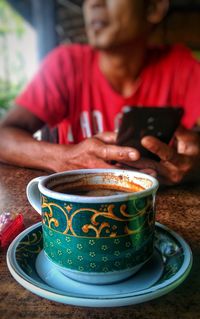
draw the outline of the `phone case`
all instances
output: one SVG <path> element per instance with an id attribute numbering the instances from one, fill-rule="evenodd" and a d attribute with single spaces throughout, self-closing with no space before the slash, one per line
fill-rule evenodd
<path id="1" fill-rule="evenodd" d="M 134 147 L 140 151 L 142 157 L 150 158 L 155 160 L 159 160 L 158 156 L 145 149 L 141 144 L 141 139 L 145 136 L 149 135 L 154 136 L 158 138 L 165 143 L 168 144 L 172 138 L 175 131 L 179 125 L 183 114 L 183 109 L 180 107 L 135 107 L 134 106 L 125 108 L 125 111 L 123 115 L 117 138 L 117 145 Z"/>

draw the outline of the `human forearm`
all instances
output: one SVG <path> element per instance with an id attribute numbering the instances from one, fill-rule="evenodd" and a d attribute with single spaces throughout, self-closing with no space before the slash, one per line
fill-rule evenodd
<path id="1" fill-rule="evenodd" d="M 46 170 L 55 171 L 54 167 L 54 163 L 56 160 L 56 150 L 55 148 L 59 145 L 55 145 L 42 141 L 38 141 L 33 138 L 31 134 L 21 129 L 9 127 L 2 127 L 0 130 L 0 161 L 12 164 L 23 167 L 27 167 Z"/>
<path id="2" fill-rule="evenodd" d="M 115 167 L 109 163 L 113 161 L 118 162 L 132 160 L 137 160 L 139 155 L 137 151 L 129 147 L 122 147 L 114 145 L 112 139 L 110 138 L 110 134 L 104 133 L 92 138 L 87 139 L 80 143 L 75 145 L 64 145 L 52 144 L 42 141 L 35 140 L 30 133 L 21 129 L 6 126 L 0 129 L 0 160 L 15 165 L 34 168 L 57 172 L 67 170 L 86 168 L 110 168 Z"/>

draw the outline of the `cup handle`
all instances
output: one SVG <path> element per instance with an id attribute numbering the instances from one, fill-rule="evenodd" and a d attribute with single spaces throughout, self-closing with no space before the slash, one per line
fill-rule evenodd
<path id="1" fill-rule="evenodd" d="M 41 215 L 42 211 L 41 210 L 40 196 L 40 192 L 38 186 L 39 182 L 46 176 L 42 176 L 32 179 L 28 184 L 26 190 L 26 194 L 29 202 L 36 211 Z"/>

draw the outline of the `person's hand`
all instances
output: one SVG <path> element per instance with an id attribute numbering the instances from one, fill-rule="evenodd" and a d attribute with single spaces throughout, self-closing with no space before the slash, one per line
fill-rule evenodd
<path id="1" fill-rule="evenodd" d="M 184 182 L 191 181 L 200 180 L 200 138 L 198 134 L 194 132 L 181 128 L 179 128 L 175 134 L 175 139 L 176 143 L 171 146 L 167 145 L 156 138 L 151 136 L 147 136 L 143 138 L 141 142 L 143 146 L 156 155 L 160 157 L 160 162 L 150 160 L 142 159 L 130 164 L 132 166 L 145 172 L 155 176 L 159 179 L 161 184 L 169 185 L 178 184 Z"/>
<path id="2" fill-rule="evenodd" d="M 57 160 L 55 164 L 55 171 L 60 171 L 68 169 L 91 168 L 116 168 L 114 163 L 119 162 L 129 162 L 135 161 L 139 159 L 140 155 L 138 151 L 130 147 L 115 146 L 116 138 L 116 133 L 109 132 L 105 132 L 96 135 L 81 142 L 75 145 L 68 146 L 60 145 L 57 155 Z"/>

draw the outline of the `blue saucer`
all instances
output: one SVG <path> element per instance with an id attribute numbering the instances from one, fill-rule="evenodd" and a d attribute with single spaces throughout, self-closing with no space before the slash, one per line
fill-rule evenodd
<path id="1" fill-rule="evenodd" d="M 160 255 L 156 250 L 152 259 L 135 275 L 123 281 L 112 284 L 101 285 L 87 284 L 76 281 L 68 277 L 58 270 L 57 266 L 52 266 L 52 262 L 48 258 L 43 249 L 39 254 L 36 260 L 36 268 L 37 272 L 42 279 L 50 286 L 55 288 L 68 294 L 72 294 L 77 295 L 77 291 L 80 296 L 85 296 L 88 298 L 94 298 L 95 296 L 99 298 L 103 298 L 118 297 L 127 296 L 131 293 L 141 291 L 150 287 L 157 282 L 160 278 L 163 272 L 164 268 L 162 260 Z"/>
<path id="2" fill-rule="evenodd" d="M 111 307 L 131 305 L 151 300 L 161 296 L 169 292 L 182 283 L 189 273 L 192 265 L 192 254 L 189 246 L 180 236 L 163 225 L 156 223 L 156 232 L 155 249 L 153 257 L 142 269 L 133 276 L 121 282 L 107 285 L 91 285 L 78 282 L 71 279 L 61 273 L 48 259 L 43 251 L 42 228 L 41 223 L 37 223 L 24 231 L 13 241 L 8 250 L 7 255 L 7 265 L 12 275 L 23 287 L 40 296 L 51 300 L 67 304 L 91 307 Z"/>

